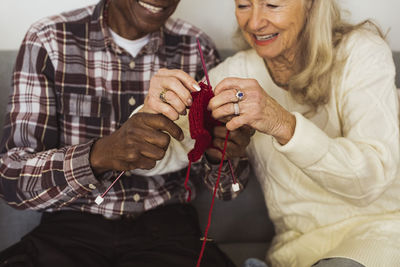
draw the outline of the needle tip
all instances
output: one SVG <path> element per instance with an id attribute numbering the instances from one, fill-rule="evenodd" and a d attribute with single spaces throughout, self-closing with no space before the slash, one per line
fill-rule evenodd
<path id="1" fill-rule="evenodd" d="M 100 196 L 99 196 L 95 199 L 95 203 L 98 205 L 100 205 L 104 200 L 105 199 Z"/>

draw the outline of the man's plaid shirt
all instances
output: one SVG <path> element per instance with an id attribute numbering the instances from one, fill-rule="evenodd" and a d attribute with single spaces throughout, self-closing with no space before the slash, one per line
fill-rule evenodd
<path id="1" fill-rule="evenodd" d="M 108 177 L 95 178 L 89 163 L 89 152 L 94 141 L 115 131 L 127 120 L 131 112 L 143 103 L 149 87 L 150 79 L 160 68 L 181 69 L 197 79 L 201 78 L 203 74 L 196 44 L 197 37 L 202 43 L 208 69 L 220 62 L 212 41 L 203 33 L 194 27 L 182 21 L 169 19 L 164 27 L 150 35 L 150 41 L 135 58 L 114 43 L 103 19 L 104 0 L 98 4 L 41 20 L 30 28 L 19 51 L 13 76 L 13 90 L 9 102 L 1 149 L 0 172 L 0 195 L 11 205 L 20 209 L 31 209 L 51 211 L 71 209 L 111 216 L 120 214 L 141 212 L 167 202 L 185 201 L 186 192 L 183 185 L 186 169 L 162 175 L 142 176 L 129 172 L 111 189 L 101 206 L 94 205 L 94 199 L 109 186 L 117 173 L 109 173 Z M 220 198 L 230 199 L 236 195 L 231 189 L 231 179 L 228 167 L 224 169 L 218 194 Z M 216 171 L 200 176 L 210 188 L 215 181 Z M 243 188 L 247 178 L 247 168 L 238 168 L 245 171 L 238 175 Z"/>

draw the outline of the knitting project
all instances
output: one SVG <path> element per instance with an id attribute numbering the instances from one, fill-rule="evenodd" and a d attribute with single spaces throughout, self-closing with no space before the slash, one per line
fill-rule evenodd
<path id="1" fill-rule="evenodd" d="M 189 111 L 189 118 L 190 130 L 191 138 L 195 140 L 195 145 L 193 149 L 188 153 L 188 159 L 194 162 L 198 161 L 204 153 L 206 149 L 212 147 L 212 131 L 215 126 L 221 125 L 221 123 L 213 118 L 210 111 L 206 109 L 210 100 L 214 95 L 213 91 L 211 86 L 207 85 L 200 81 L 199 85 L 202 90 L 192 93 L 193 102 L 191 107 Z"/>

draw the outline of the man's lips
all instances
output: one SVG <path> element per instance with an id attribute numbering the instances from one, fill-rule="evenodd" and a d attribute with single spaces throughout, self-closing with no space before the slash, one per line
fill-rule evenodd
<path id="1" fill-rule="evenodd" d="M 154 14 L 160 13 L 161 12 L 165 9 L 164 7 L 160 7 L 144 2 L 140 0 L 138 0 L 138 4 L 150 12 Z"/>

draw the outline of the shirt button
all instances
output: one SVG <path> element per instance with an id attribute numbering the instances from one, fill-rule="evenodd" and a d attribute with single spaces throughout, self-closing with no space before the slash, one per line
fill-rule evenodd
<path id="1" fill-rule="evenodd" d="M 131 97 L 128 102 L 130 106 L 134 106 L 136 103 L 136 101 L 134 97 Z"/>
<path id="2" fill-rule="evenodd" d="M 135 62 L 133 61 L 132 61 L 129 63 L 129 67 L 132 71 L 135 67 Z"/>
<path id="3" fill-rule="evenodd" d="M 92 184 L 87 185 L 89 186 L 89 188 L 93 190 L 96 189 L 96 186 Z"/>
<path id="4" fill-rule="evenodd" d="M 136 193 L 135 195 L 134 193 L 133 199 L 136 203 L 137 202 L 140 200 L 140 195 Z"/>
<path id="5" fill-rule="evenodd" d="M 132 176 L 131 175 L 131 172 L 129 171 L 125 171 L 124 175 L 128 177 Z"/>

